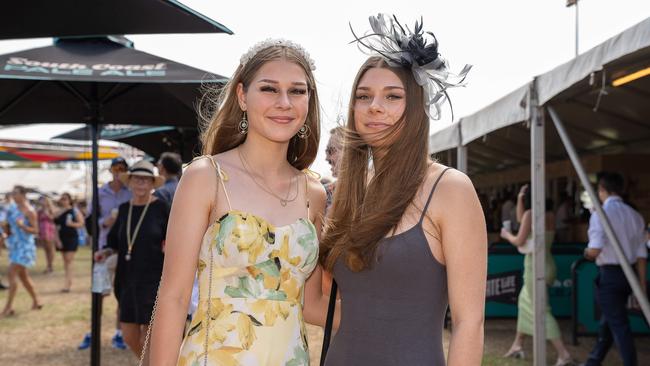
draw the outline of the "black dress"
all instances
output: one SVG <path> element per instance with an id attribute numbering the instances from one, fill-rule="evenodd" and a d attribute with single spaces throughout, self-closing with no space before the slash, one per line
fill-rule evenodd
<path id="1" fill-rule="evenodd" d="M 156 294 L 162 272 L 164 258 L 163 249 L 170 209 L 168 204 L 162 200 L 158 199 L 150 203 L 150 204 L 132 248 L 130 260 L 125 260 L 128 249 L 126 230 L 129 202 L 124 203 L 119 206 L 118 216 L 107 237 L 107 247 L 117 251 L 118 259 L 114 285 L 114 289 L 119 305 L 121 322 L 141 324 L 148 324 L 151 317 Z M 131 224 L 131 233 L 133 233 L 145 206 L 133 206 Z"/>
<path id="2" fill-rule="evenodd" d="M 76 220 L 75 219 L 75 211 L 72 207 L 64 212 L 54 219 L 55 226 L 57 225 L 59 237 L 61 241 L 62 247 L 59 251 L 66 252 L 72 252 L 77 251 L 79 241 L 77 228 L 70 227 L 66 225 L 68 218 L 72 221 Z"/>

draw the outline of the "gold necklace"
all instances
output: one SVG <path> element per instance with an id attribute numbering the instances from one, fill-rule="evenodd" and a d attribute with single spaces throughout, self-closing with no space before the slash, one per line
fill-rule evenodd
<path id="1" fill-rule="evenodd" d="M 129 207 L 127 219 L 127 226 L 126 230 L 127 240 L 127 247 L 128 245 L 127 253 L 125 256 L 126 261 L 131 261 L 131 255 L 132 249 L 140 229 L 142 223 L 148 208 L 152 200 L 150 197 L 144 208 L 134 230 L 133 235 L 131 233 L 131 223 L 133 203 L 130 199 L 129 203 Z"/>
<path id="2" fill-rule="evenodd" d="M 298 196 L 298 184 L 296 178 L 296 191 L 294 196 L 289 200 L 289 195 L 291 191 L 291 183 L 284 199 L 273 192 L 270 188 L 266 187 L 263 183 L 259 183 L 255 178 L 248 168 L 248 164 L 240 149 L 237 147 L 239 157 L 242 164 L 247 174 L 252 179 L 254 183 L 264 191 L 279 200 L 281 205 L 284 207 L 290 202 L 293 202 Z"/>

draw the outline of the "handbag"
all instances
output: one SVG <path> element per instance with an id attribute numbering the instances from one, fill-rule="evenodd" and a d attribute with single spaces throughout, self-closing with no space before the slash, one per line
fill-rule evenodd
<path id="1" fill-rule="evenodd" d="M 324 366 L 326 356 L 330 343 L 331 336 L 336 302 L 337 288 L 338 287 L 336 282 L 333 278 L 332 282 L 327 314 L 323 340 L 320 361 L 320 366 Z"/>

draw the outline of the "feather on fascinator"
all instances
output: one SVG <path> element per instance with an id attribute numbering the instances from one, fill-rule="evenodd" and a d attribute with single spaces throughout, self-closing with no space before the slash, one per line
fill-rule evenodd
<path id="1" fill-rule="evenodd" d="M 389 17 L 384 14 L 369 17 L 371 30 L 361 37 L 357 36 L 350 24 L 350 28 L 360 50 L 365 53 L 371 55 L 378 54 L 385 59 L 390 66 L 410 68 L 418 85 L 422 86 L 424 92 L 425 112 L 432 120 L 439 120 L 441 116 L 441 107 L 448 98 L 447 89 L 452 87 L 465 86 L 464 81 L 472 66 L 467 64 L 458 74 L 450 73 L 447 62 L 438 54 L 438 43 L 434 33 L 423 31 L 423 20 L 417 21 L 412 31 L 407 27 L 401 25 L 395 16 Z M 453 109 L 450 101 L 450 105 L 453 121 Z"/>

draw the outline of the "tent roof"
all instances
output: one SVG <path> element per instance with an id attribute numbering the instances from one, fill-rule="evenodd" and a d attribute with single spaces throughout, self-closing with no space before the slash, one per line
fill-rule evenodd
<path id="1" fill-rule="evenodd" d="M 460 123 L 461 127 L 462 143 L 466 144 L 488 133 L 509 125 L 527 120 L 529 116 L 529 111 L 527 107 L 527 99 L 531 84 L 527 83 L 489 105 L 474 114 L 461 118 Z"/>
<path id="2" fill-rule="evenodd" d="M 433 153 L 455 148 L 458 146 L 461 139 L 460 130 L 460 123 L 453 123 L 448 126 L 437 131 L 432 134 L 429 139 L 430 152 Z"/>
<path id="3" fill-rule="evenodd" d="M 650 17 L 643 21 L 573 59 L 535 78 L 535 88 L 537 92 L 540 105 L 548 103 L 555 97 L 562 97 L 562 94 L 572 87 L 576 87 L 593 73 L 612 68 L 621 73 L 625 73 L 625 68 L 633 68 L 644 61 L 646 66 L 650 66 L 647 61 L 650 56 Z M 470 115 L 460 119 L 463 144 L 467 144 L 479 137 L 501 128 L 524 121 L 528 119 L 528 112 L 525 101 L 533 80 L 508 94 L 482 109 Z M 613 70 L 605 76 L 608 80 L 617 75 Z M 445 150 L 445 146 L 441 144 L 443 148 L 433 147 L 432 152 L 437 152 Z"/>
<path id="4" fill-rule="evenodd" d="M 530 136 L 527 121 L 529 116 L 526 101 L 530 88 L 535 87 L 541 105 L 554 107 L 563 121 L 579 154 L 650 153 L 650 81 L 650 77 L 641 78 L 621 86 L 613 87 L 612 80 L 650 65 L 650 17 L 644 21 L 599 45 L 569 62 L 555 68 L 477 112 L 459 120 L 463 145 L 468 146 L 468 166 L 470 174 L 498 170 L 530 164 Z M 562 144 L 548 116 L 546 130 L 546 160 L 551 161 L 567 158 Z M 455 146 L 450 144 L 431 143 L 431 152 L 436 153 Z M 430 141 L 437 141 L 449 131 L 440 131 L 430 136 Z"/>
<path id="5" fill-rule="evenodd" d="M 545 104 L 568 88 L 578 83 L 592 73 L 603 70 L 604 66 L 612 62 L 641 51 L 647 54 L 650 46 L 650 17 L 604 42 L 573 59 L 537 77 L 537 89 L 540 106 Z"/>

